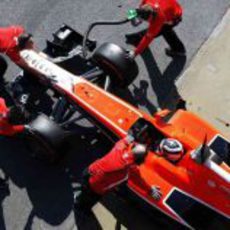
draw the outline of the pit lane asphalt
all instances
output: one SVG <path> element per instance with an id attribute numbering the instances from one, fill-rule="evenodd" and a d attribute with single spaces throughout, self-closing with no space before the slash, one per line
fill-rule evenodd
<path id="1" fill-rule="evenodd" d="M 69 178 L 62 168 L 48 165 L 30 158 L 23 143 L 1 138 L 0 167 L 10 176 L 10 196 L 7 196 L 7 191 L 1 191 L 2 209 L 0 215 L 0 229 L 18 230 L 23 229 L 74 229 L 74 219 L 72 211 L 72 191 Z M 163 107 L 169 100 L 169 93 L 178 96 L 174 81 L 179 75 L 184 67 L 188 65 L 201 45 L 207 38 L 224 14 L 229 6 L 229 0 L 204 0 L 190 1 L 182 0 L 181 2 L 185 9 L 183 22 L 178 26 L 177 30 L 187 49 L 187 60 L 181 60 L 173 61 L 164 55 L 165 42 L 160 38 L 156 40 L 149 50 L 144 53 L 143 58 L 139 57 L 137 59 L 140 69 L 140 76 L 131 87 L 127 95 L 131 101 L 136 101 L 139 106 L 151 113 L 159 106 Z M 93 0 L 78 1 L 74 0 L 35 0 L 1 0 L 0 5 L 0 25 L 4 26 L 12 24 L 23 24 L 28 30 L 34 34 L 38 48 L 42 49 L 45 45 L 45 39 L 50 38 L 52 33 L 64 22 L 81 31 L 84 31 L 89 23 L 99 19 L 112 19 L 121 18 L 127 8 L 137 5 L 138 1 L 134 0 L 125 1 Z M 131 208 L 119 208 L 117 204 L 110 208 L 114 216 L 118 216 L 123 225 L 131 229 L 149 229 L 158 228 L 154 221 L 146 218 L 139 210 L 135 211 Z M 96 29 L 92 36 L 102 43 L 106 41 L 111 41 L 126 47 L 124 40 L 124 33 L 138 30 L 127 25 L 116 27 L 103 27 Z M 75 174 L 79 169 L 78 165 L 80 159 L 75 160 L 74 155 L 96 155 L 108 150 L 101 145 L 102 140 L 91 145 L 87 145 L 87 141 L 77 146 L 74 153 L 66 160 L 71 169 Z M 7 73 L 8 80 L 19 70 L 12 63 Z M 124 210 L 130 214 L 125 218 L 120 218 Z M 112 225 L 110 229 L 115 229 Z"/>

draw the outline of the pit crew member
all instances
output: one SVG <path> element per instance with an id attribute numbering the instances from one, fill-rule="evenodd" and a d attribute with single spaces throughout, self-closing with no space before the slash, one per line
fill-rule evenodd
<path id="1" fill-rule="evenodd" d="M 21 59 L 20 54 L 19 54 L 21 50 L 26 49 L 33 49 L 34 47 L 33 39 L 31 34 L 26 33 L 25 29 L 21 26 L 15 25 L 7 27 L 1 28 L 0 29 L 0 53 L 7 55 L 14 63 L 20 66 L 26 66 L 26 63 Z M 0 57 L 0 73 L 2 77 L 7 67 L 7 64 L 3 57 Z"/>
<path id="2" fill-rule="evenodd" d="M 138 43 L 138 44 L 134 51 L 131 51 L 130 55 L 134 57 L 142 53 L 150 44 L 155 37 L 162 35 L 170 47 L 166 49 L 166 55 L 173 57 L 176 56 L 185 56 L 186 51 L 183 44 L 173 29 L 182 20 L 182 16 L 183 10 L 179 3 L 175 0 L 142 0 L 142 1 L 138 10 L 137 8 L 137 12 L 143 20 L 147 20 L 149 24 L 147 31 L 143 31 L 135 34 L 126 35 L 127 41 L 130 43 Z"/>
<path id="3" fill-rule="evenodd" d="M 138 173 L 137 166 L 144 162 L 145 157 L 147 154 L 147 147 L 144 145 L 136 143 L 129 143 L 128 138 L 124 138 L 116 143 L 112 150 L 106 155 L 100 159 L 94 162 L 84 171 L 83 176 L 82 191 L 79 196 L 75 198 L 75 210 L 84 210 L 89 211 L 97 201 L 99 201 L 102 196 L 128 180 L 130 172 Z M 161 197 L 161 192 L 159 186 L 153 186 L 145 184 L 146 188 L 154 199 L 159 200 Z"/>

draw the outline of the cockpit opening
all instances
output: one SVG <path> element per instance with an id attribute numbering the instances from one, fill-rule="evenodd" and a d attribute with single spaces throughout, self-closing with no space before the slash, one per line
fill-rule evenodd
<path id="1" fill-rule="evenodd" d="M 179 140 L 173 138 L 169 138 L 167 137 L 151 123 L 148 121 L 142 118 L 141 118 L 137 120 L 137 121 L 129 130 L 128 135 L 132 137 L 135 141 L 139 142 L 139 143 L 147 145 L 149 149 L 156 153 L 158 156 L 163 157 L 170 162 L 174 164 L 181 160 L 185 152 L 184 148 L 182 144 Z"/>

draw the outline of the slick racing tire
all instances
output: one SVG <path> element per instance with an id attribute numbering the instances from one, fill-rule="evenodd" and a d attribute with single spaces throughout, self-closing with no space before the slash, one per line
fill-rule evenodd
<path id="1" fill-rule="evenodd" d="M 126 87 L 132 83 L 135 79 L 137 76 L 139 71 L 138 68 L 137 64 L 134 59 L 130 58 L 126 50 L 122 48 L 115 44 L 109 43 L 104 43 L 98 48 L 96 50 L 92 56 L 92 61 L 96 63 L 96 65 L 102 69 L 105 73 L 111 77 L 111 81 L 114 87 L 115 86 L 122 87 Z"/>
<path id="2" fill-rule="evenodd" d="M 68 136 L 66 131 L 65 131 L 57 124 L 46 116 L 42 114 L 43 115 L 40 115 L 34 120 L 27 125 L 27 133 L 26 137 L 29 142 L 29 147 L 32 152 L 32 155 L 37 158 L 49 160 L 50 162 L 54 162 L 61 157 L 65 139 Z"/>

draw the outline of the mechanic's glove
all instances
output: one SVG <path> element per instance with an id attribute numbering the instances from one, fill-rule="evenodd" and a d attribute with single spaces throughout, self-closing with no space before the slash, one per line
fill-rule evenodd
<path id="1" fill-rule="evenodd" d="M 147 4 L 144 5 L 140 7 L 141 8 L 136 9 L 138 16 L 144 20 L 148 20 L 151 15 L 154 17 L 155 17 L 157 13 L 153 8 L 153 7 Z"/>
<path id="2" fill-rule="evenodd" d="M 134 141 L 134 137 L 131 135 L 127 135 L 125 138 L 126 142 L 129 144 L 133 143 Z"/>
<path id="3" fill-rule="evenodd" d="M 132 59 L 134 59 L 136 56 L 134 51 L 132 50 L 128 51 L 127 52 L 127 58 Z"/>
<path id="4" fill-rule="evenodd" d="M 138 165 L 143 163 L 146 156 L 148 152 L 147 146 L 142 144 L 137 143 L 133 145 L 132 150 L 131 150 L 135 160 L 135 163 L 138 164 Z"/>
<path id="5" fill-rule="evenodd" d="M 151 196 L 151 197 L 157 201 L 159 201 L 161 199 L 162 195 L 162 194 L 161 190 L 159 186 L 155 186 L 155 185 L 151 187 L 151 192 L 150 190 Z"/>

